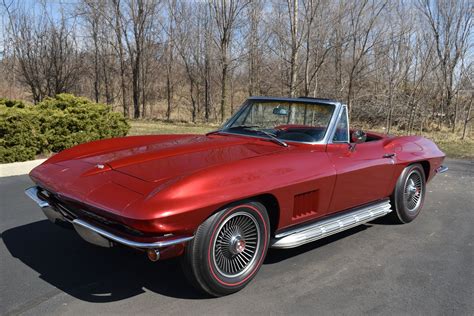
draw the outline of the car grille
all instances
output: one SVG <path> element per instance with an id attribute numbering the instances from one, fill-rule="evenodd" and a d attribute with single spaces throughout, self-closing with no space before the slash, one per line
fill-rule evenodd
<path id="1" fill-rule="evenodd" d="M 66 201 L 55 194 L 44 190 L 41 193 L 42 197 L 47 200 L 51 204 L 67 218 L 71 220 L 76 219 L 74 218 L 88 219 L 105 226 L 128 235 L 131 235 L 141 237 L 146 235 L 142 232 L 121 223 L 110 219 L 85 209 L 75 203 L 68 201 Z"/>

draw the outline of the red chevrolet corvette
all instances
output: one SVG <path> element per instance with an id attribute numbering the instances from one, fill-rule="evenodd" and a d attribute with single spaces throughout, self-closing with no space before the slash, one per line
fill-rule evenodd
<path id="1" fill-rule="evenodd" d="M 421 210 L 426 192 L 425 186 L 436 174 L 448 170 L 441 164 L 445 156 L 432 141 L 416 136 L 397 137 L 350 130 L 346 105 L 327 99 L 251 97 L 220 129 L 205 135 L 166 135 L 125 137 L 91 142 L 62 151 L 33 170 L 30 175 L 36 186 L 26 190 L 26 194 L 37 203 L 52 222 L 73 227 L 82 238 L 91 243 L 105 247 L 122 245 L 144 251 L 152 261 L 181 255 L 184 271 L 194 285 L 213 296 L 226 295 L 240 290 L 250 282 L 261 266 L 268 248 L 293 248 L 387 215 L 395 222 L 408 223 L 415 219 Z"/>

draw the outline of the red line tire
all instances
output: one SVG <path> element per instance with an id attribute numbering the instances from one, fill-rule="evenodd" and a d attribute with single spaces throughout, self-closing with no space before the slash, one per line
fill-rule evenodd
<path id="1" fill-rule="evenodd" d="M 418 216 L 421 211 L 426 193 L 426 180 L 423 167 L 419 164 L 413 164 L 406 167 L 402 172 L 396 183 L 395 189 L 391 197 L 391 201 L 393 210 L 390 214 L 391 222 L 404 224 L 413 221 Z"/>
<path id="2" fill-rule="evenodd" d="M 185 275 L 196 288 L 212 296 L 218 297 L 234 293 L 242 289 L 253 279 L 260 268 L 266 255 L 270 239 L 270 224 L 266 208 L 261 203 L 253 201 L 242 201 L 218 212 L 209 218 L 199 226 L 193 240 L 188 243 L 182 259 L 182 265 Z"/>

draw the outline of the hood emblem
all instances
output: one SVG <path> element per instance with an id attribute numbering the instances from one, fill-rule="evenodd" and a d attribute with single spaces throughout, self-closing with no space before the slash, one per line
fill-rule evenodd
<path id="1" fill-rule="evenodd" d="M 105 165 L 104 167 L 104 164 L 98 164 L 95 166 L 99 169 L 104 169 Z"/>

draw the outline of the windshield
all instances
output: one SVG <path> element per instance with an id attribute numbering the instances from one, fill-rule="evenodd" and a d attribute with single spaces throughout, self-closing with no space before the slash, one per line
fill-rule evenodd
<path id="1" fill-rule="evenodd" d="M 305 102 L 285 101 L 270 101 L 248 100 L 241 111 L 234 115 L 225 126 L 223 131 L 227 132 L 243 134 L 258 134 L 258 136 L 268 137 L 272 136 L 280 140 L 296 141 L 303 142 L 314 142 L 321 141 L 325 135 L 334 110 L 334 105 Z"/>

